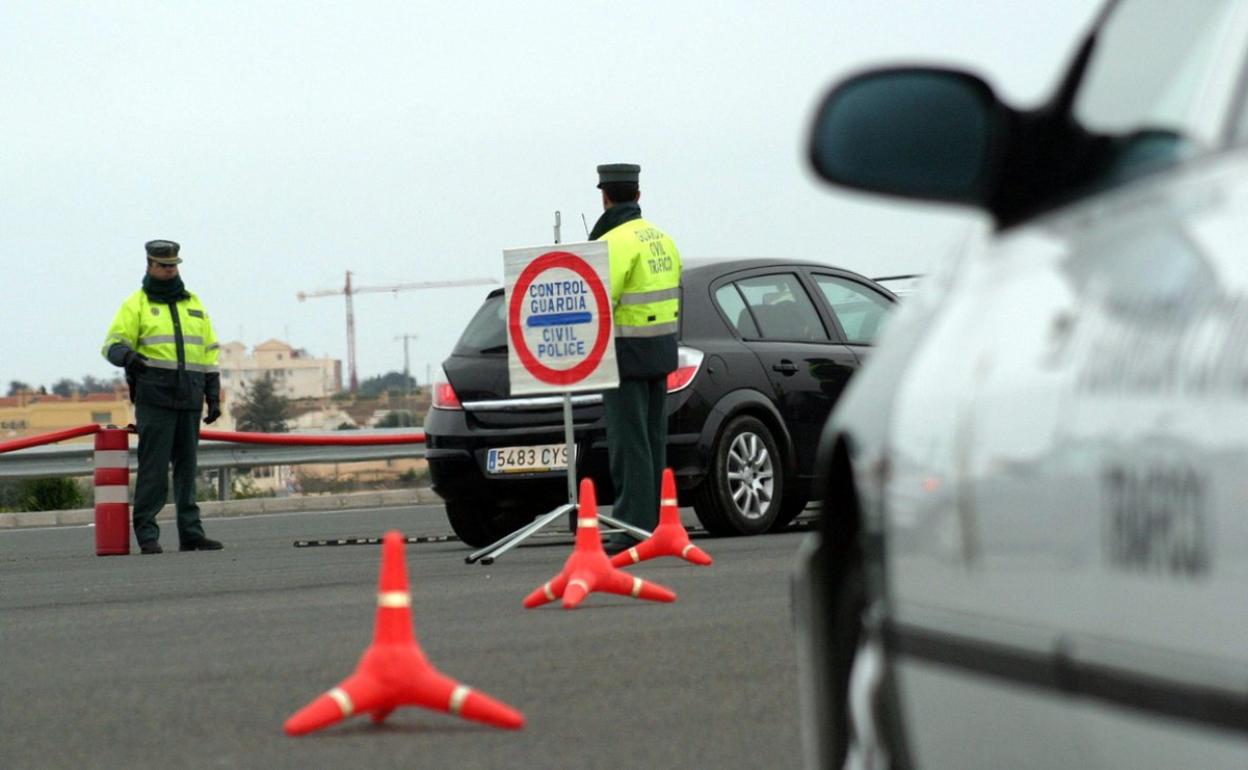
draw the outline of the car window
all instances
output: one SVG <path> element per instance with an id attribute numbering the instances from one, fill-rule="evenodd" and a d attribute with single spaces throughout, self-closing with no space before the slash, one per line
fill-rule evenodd
<path id="1" fill-rule="evenodd" d="M 829 337 L 818 315 L 816 308 L 795 274 L 789 272 L 741 279 L 735 283 L 751 312 L 763 339 L 794 341 L 828 341 Z"/>
<path id="2" fill-rule="evenodd" d="M 817 274 L 813 278 L 844 331 L 847 342 L 851 344 L 871 344 L 878 334 L 892 304 L 885 296 L 861 284 L 837 276 Z"/>
<path id="3" fill-rule="evenodd" d="M 731 283 L 719 288 L 715 293 L 716 302 L 730 323 L 742 337 L 755 338 L 761 336 L 755 323 L 736 285 Z"/>
<path id="4" fill-rule="evenodd" d="M 1234 9 L 1231 0 L 1214 0 L 1198 3 L 1177 3 L 1172 0 L 1134 0 L 1119 4 L 1098 34 L 1098 39 L 1073 108 L 1074 116 L 1082 128 L 1111 140 L 1111 147 L 1093 183 L 1113 184 L 1171 165 L 1214 144 L 1218 138 L 1209 125 L 1201 125 L 1198 107 L 1211 76 L 1219 46 L 1217 39 Z"/>
<path id="5" fill-rule="evenodd" d="M 473 355 L 488 352 L 505 352 L 507 348 L 507 336 L 505 322 L 504 295 L 500 292 L 488 297 L 470 321 L 461 336 L 453 352 L 457 355 Z"/>

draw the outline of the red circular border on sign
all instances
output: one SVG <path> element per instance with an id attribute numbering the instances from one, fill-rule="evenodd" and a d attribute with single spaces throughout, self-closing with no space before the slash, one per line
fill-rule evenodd
<path id="1" fill-rule="evenodd" d="M 607 294 L 597 275 L 582 258 L 568 252 L 549 252 L 536 258 L 522 272 L 516 281 L 508 311 L 508 326 L 518 356 L 525 369 L 537 379 L 548 384 L 563 385 L 574 384 L 586 378 L 601 362 L 609 336 L 611 322 Z M 599 309 L 598 335 L 594 345 L 585 360 L 573 367 L 562 370 L 551 368 L 540 363 L 527 346 L 519 321 L 519 310 L 530 285 L 540 272 L 554 268 L 563 268 L 573 271 L 583 278 L 589 286 Z"/>

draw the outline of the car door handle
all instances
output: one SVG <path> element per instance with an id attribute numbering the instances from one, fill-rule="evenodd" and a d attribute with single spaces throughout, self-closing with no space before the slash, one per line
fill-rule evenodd
<path id="1" fill-rule="evenodd" d="M 782 361 L 772 366 L 773 370 L 786 375 L 790 375 L 794 374 L 798 371 L 798 367 L 789 360 L 782 360 Z"/>

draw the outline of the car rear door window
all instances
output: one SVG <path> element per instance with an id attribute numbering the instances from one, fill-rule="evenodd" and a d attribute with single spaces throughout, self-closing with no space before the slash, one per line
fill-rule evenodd
<path id="1" fill-rule="evenodd" d="M 759 338 L 770 340 L 799 341 L 826 341 L 830 339 L 813 302 L 802 286 L 798 277 L 790 272 L 748 277 L 734 283 L 747 304 L 760 333 Z"/>
<path id="2" fill-rule="evenodd" d="M 841 327 L 849 344 L 873 344 L 892 304 L 885 296 L 859 283 L 836 276 L 824 274 L 814 274 L 816 283 Z"/>
<path id="3" fill-rule="evenodd" d="M 467 325 L 454 350 L 454 355 L 476 355 L 484 353 L 506 352 L 507 346 L 504 299 L 503 293 L 500 291 L 489 296 Z"/>
<path id="4" fill-rule="evenodd" d="M 758 338 L 760 333 L 737 287 L 731 283 L 717 289 L 715 293 L 716 302 L 727 320 L 743 338 Z"/>

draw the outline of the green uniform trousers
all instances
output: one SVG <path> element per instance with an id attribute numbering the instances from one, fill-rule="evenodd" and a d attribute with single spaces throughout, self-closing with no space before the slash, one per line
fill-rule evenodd
<path id="1" fill-rule="evenodd" d="M 138 467 L 133 508 L 133 525 L 137 541 L 141 544 L 159 540 L 159 527 L 156 522 L 157 515 L 166 503 L 168 494 L 168 469 L 172 463 L 179 540 L 182 545 L 205 538 L 196 496 L 197 451 L 199 436 L 200 411 L 170 409 L 138 403 L 135 408 L 139 440 L 137 451 Z"/>
<path id="2" fill-rule="evenodd" d="M 618 389 L 604 391 L 609 462 L 615 493 L 612 516 L 631 525 L 650 531 L 657 527 L 661 478 L 666 461 L 667 422 L 666 409 L 666 376 L 649 379 L 622 378 Z"/>

